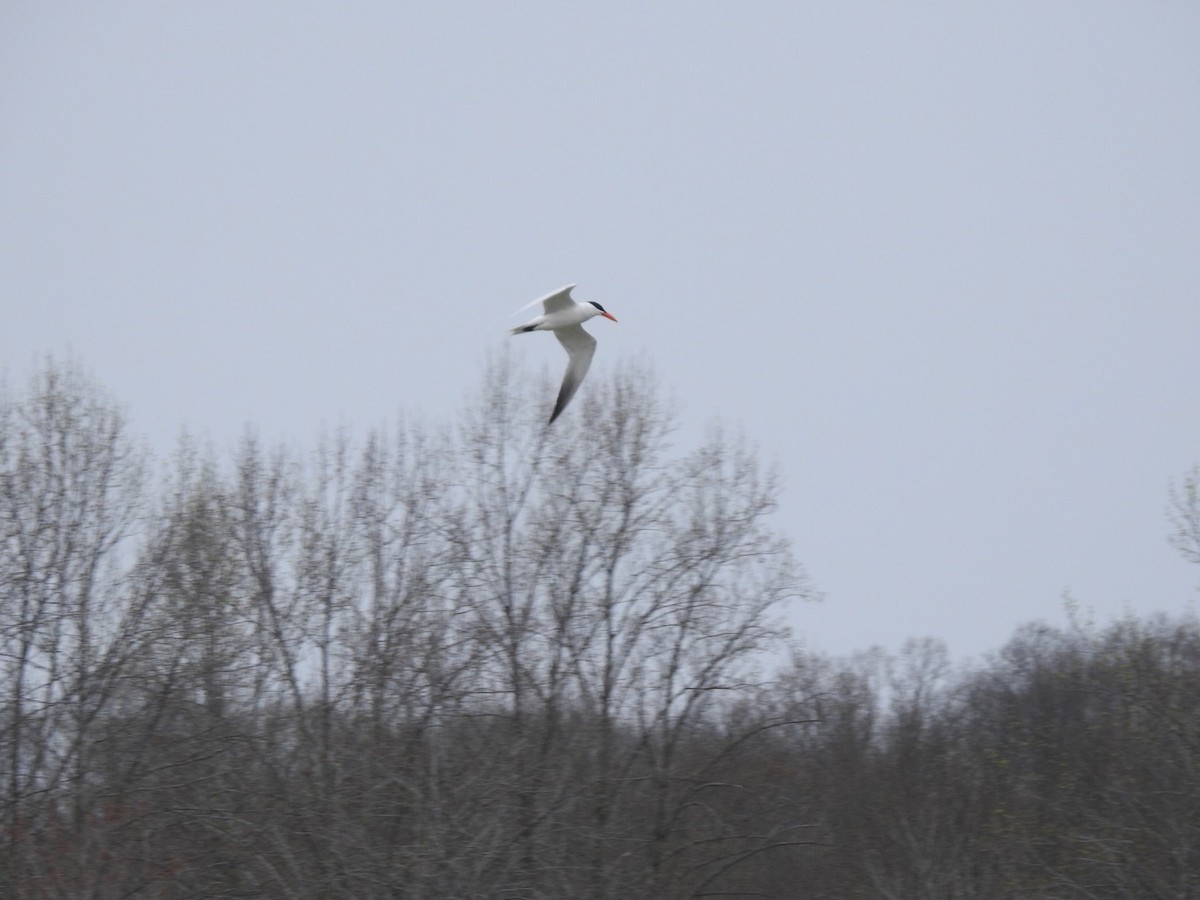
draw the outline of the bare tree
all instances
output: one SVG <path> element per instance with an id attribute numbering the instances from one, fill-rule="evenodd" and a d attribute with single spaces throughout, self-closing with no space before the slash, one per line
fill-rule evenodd
<path id="1" fill-rule="evenodd" d="M 1196 466 L 1185 476 L 1181 487 L 1172 486 L 1170 492 L 1169 517 L 1176 530 L 1171 536 L 1171 542 L 1189 561 L 1200 563 L 1200 466 Z"/>
<path id="2" fill-rule="evenodd" d="M 521 891 L 541 883 L 549 896 L 567 889 L 600 897 L 627 895 L 632 888 L 670 897 L 687 862 L 681 847 L 692 776 L 704 763 L 681 752 L 686 736 L 722 708 L 722 701 L 754 688 L 754 663 L 785 635 L 773 616 L 782 603 L 804 589 L 784 543 L 765 527 L 778 487 L 746 448 L 715 430 L 698 450 L 675 457 L 668 452 L 672 423 L 645 368 L 626 367 L 608 385 L 596 384 L 573 416 L 545 428 L 533 404 L 514 402 L 521 394 L 512 365 L 502 360 L 488 377 L 488 393 L 467 422 L 456 540 L 464 559 L 461 585 L 490 656 L 476 678 L 480 697 L 494 696 L 509 726 L 512 829 L 519 866 L 506 874 Z M 561 880 L 566 857 L 575 880 Z"/>
<path id="3" fill-rule="evenodd" d="M 768 526 L 779 484 L 746 444 L 716 429 L 691 450 L 672 449 L 673 420 L 648 371 L 635 365 L 592 383 L 587 396 L 551 429 L 511 361 L 490 368 L 481 397 L 452 432 L 407 426 L 357 442 L 346 432 L 322 441 L 308 460 L 246 437 L 227 467 L 185 440 L 157 501 L 141 520 L 141 466 L 114 414 L 79 381 L 53 370 L 28 400 L 4 402 L 2 435 L 3 591 L 5 817 L 12 847 L 0 873 L 13 896 L 202 895 L 412 897 L 700 896 L 765 882 L 769 852 L 796 845 L 797 817 L 738 766 L 766 750 L 791 720 L 763 700 L 762 653 L 782 647 L 781 605 L 806 591 L 786 543 Z M 137 550 L 122 545 L 138 520 L 146 524 Z"/>
<path id="4" fill-rule="evenodd" d="M 127 434 L 120 407 L 91 384 L 76 364 L 47 361 L 22 396 L 0 395 L 0 661 L 5 685 L 0 716 L 0 747 L 4 765 L 3 813 L 16 852 L 8 859 L 20 872 L 45 874 L 47 861 L 25 853 L 35 842 L 26 839 L 52 819 L 82 830 L 93 808 L 96 788 L 89 777 L 95 726 L 118 686 L 136 613 L 123 603 L 120 587 L 125 560 L 122 551 L 142 512 L 143 456 Z M 72 849 L 79 858 L 90 849 L 82 843 Z"/>

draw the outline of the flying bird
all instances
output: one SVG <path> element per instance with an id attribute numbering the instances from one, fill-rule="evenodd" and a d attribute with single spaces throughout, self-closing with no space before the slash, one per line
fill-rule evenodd
<path id="1" fill-rule="evenodd" d="M 541 303 L 545 312 L 521 326 L 511 329 L 512 335 L 538 331 L 552 331 L 568 354 L 569 361 L 549 423 L 553 423 L 572 399 L 589 369 L 596 347 L 596 340 L 582 328 L 582 323 L 596 316 L 602 316 L 614 322 L 616 318 L 595 301 L 580 303 L 570 298 L 573 283 L 532 302 L 522 309 Z"/>

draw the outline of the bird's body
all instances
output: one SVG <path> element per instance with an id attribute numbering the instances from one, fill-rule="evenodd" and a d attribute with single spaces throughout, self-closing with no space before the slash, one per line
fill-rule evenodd
<path id="1" fill-rule="evenodd" d="M 513 335 L 537 331 L 552 331 L 567 352 L 569 361 L 553 412 L 548 422 L 553 423 L 573 397 L 590 366 L 596 345 L 595 339 L 582 328 L 582 323 L 600 315 L 615 322 L 618 321 L 597 302 L 578 303 L 569 296 L 575 285 L 568 285 L 537 300 L 526 307 L 542 303 L 544 312 L 524 325 L 511 329 Z"/>

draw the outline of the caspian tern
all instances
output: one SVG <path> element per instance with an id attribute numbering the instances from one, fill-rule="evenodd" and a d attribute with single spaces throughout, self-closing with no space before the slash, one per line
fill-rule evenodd
<path id="1" fill-rule="evenodd" d="M 572 399 L 589 369 L 596 347 L 596 340 L 581 327 L 583 322 L 600 315 L 616 323 L 616 318 L 594 301 L 579 303 L 570 298 L 570 293 L 575 284 L 564 287 L 532 302 L 522 309 L 542 303 L 545 313 L 520 326 L 511 329 L 510 334 L 514 335 L 536 331 L 552 331 L 568 354 L 569 361 L 549 423 L 553 423 Z"/>

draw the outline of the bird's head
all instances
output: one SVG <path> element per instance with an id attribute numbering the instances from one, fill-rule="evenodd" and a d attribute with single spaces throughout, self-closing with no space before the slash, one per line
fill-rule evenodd
<path id="1" fill-rule="evenodd" d="M 596 312 L 594 315 L 600 315 L 614 322 L 618 321 L 612 314 L 607 311 L 598 303 L 594 301 L 588 301 L 589 305 L 595 308 Z"/>

